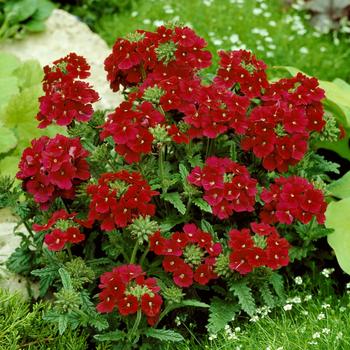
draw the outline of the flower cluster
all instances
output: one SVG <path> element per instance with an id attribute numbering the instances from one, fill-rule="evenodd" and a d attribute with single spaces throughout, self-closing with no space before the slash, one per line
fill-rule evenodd
<path id="1" fill-rule="evenodd" d="M 35 201 L 40 204 L 41 208 L 47 209 L 50 203 L 57 197 L 69 199 L 73 199 L 75 194 L 75 186 L 84 181 L 90 178 L 89 166 L 85 158 L 90 154 L 82 146 L 79 138 L 69 138 L 62 135 L 56 135 L 53 139 L 43 136 L 38 139 L 34 139 L 31 143 L 31 147 L 26 148 L 23 153 L 19 165 L 20 171 L 16 174 L 17 178 L 23 180 L 23 188 L 28 192 L 33 195 Z"/>
<path id="2" fill-rule="evenodd" d="M 323 117 L 324 111 L 320 101 L 324 98 L 324 91 L 318 87 L 318 81 L 314 78 L 309 78 L 300 73 L 295 77 L 281 80 L 268 86 L 262 97 L 262 104 L 252 110 L 248 123 L 248 128 L 241 144 L 243 150 L 252 150 L 256 157 L 262 158 L 264 168 L 271 171 L 276 169 L 281 172 L 287 171 L 289 166 L 297 164 L 304 156 L 308 148 L 308 142 L 311 131 L 321 132 L 325 123 Z"/>
<path id="3" fill-rule="evenodd" d="M 249 273 L 255 268 L 263 266 L 266 266 L 272 269 L 276 269 L 288 265 L 289 261 L 288 253 L 289 247 L 289 243 L 285 238 L 281 238 L 274 227 L 263 223 L 251 223 L 251 229 L 243 229 L 241 230 L 233 229 L 229 231 L 229 240 L 228 244 L 232 251 L 229 258 L 229 267 L 243 275 Z M 251 230 L 256 234 L 255 237 L 251 235 Z"/>
<path id="4" fill-rule="evenodd" d="M 203 187 L 204 191 L 204 198 L 212 208 L 212 213 L 221 219 L 225 219 L 229 217 L 235 212 L 253 211 L 254 209 L 257 181 L 251 177 L 246 167 L 239 164 L 227 158 L 211 157 L 207 159 L 203 168 L 195 167 L 188 176 L 189 183 L 199 187 Z"/>
<path id="5" fill-rule="evenodd" d="M 321 225 L 325 220 L 325 211 L 327 206 L 322 191 L 314 188 L 314 186 L 305 179 L 297 176 L 293 176 L 288 178 L 282 177 L 275 179 L 275 183 L 271 185 L 269 189 L 264 189 L 261 195 L 261 198 L 265 203 L 260 214 L 261 221 L 272 224 L 277 222 L 287 224 L 292 224 L 295 219 L 305 224 L 309 223 L 314 216 Z"/>
<path id="6" fill-rule="evenodd" d="M 102 290 L 99 295 L 100 302 L 97 306 L 97 310 L 102 313 L 111 313 L 116 306 L 121 315 L 125 316 L 134 314 L 140 309 L 147 318 L 148 324 L 153 325 L 157 322 L 163 301 L 161 296 L 158 293 L 160 289 L 155 278 L 145 278 L 145 274 L 142 270 L 141 266 L 133 264 L 117 266 L 110 272 L 105 272 L 100 278 L 100 284 L 99 286 Z"/>
<path id="7" fill-rule="evenodd" d="M 39 128 L 44 128 L 53 123 L 63 126 L 69 125 L 75 120 L 84 122 L 89 120 L 93 113 L 92 103 L 96 102 L 99 98 L 98 93 L 87 83 L 76 78 L 85 79 L 90 75 L 89 71 L 90 67 L 86 62 L 85 58 L 74 53 L 71 53 L 65 57 L 53 62 L 53 67 L 45 66 L 44 71 L 45 75 L 43 81 L 43 87 L 45 95 L 39 98 L 40 106 L 40 110 L 36 118 L 40 121 Z"/>
<path id="8" fill-rule="evenodd" d="M 157 111 L 150 102 L 146 101 L 135 107 L 131 101 L 123 102 L 110 116 L 109 114 L 107 122 L 102 126 L 103 130 L 99 136 L 103 139 L 111 135 L 116 145 L 115 149 L 117 153 L 123 156 L 128 163 L 139 162 L 141 154 L 146 154 L 151 153 L 153 137 L 148 128 L 154 127 L 158 124 L 164 121 L 164 115 Z"/>
<path id="9" fill-rule="evenodd" d="M 50 231 L 45 236 L 44 241 L 48 247 L 48 249 L 54 251 L 58 251 L 63 249 L 67 243 L 79 243 L 85 239 L 85 235 L 81 232 L 80 227 L 80 221 L 76 217 L 76 213 L 68 213 L 64 210 L 60 210 L 53 213 L 51 217 L 46 224 L 42 225 L 34 224 L 33 228 L 36 232 L 45 231 Z"/>
<path id="10" fill-rule="evenodd" d="M 151 72 L 154 78 L 163 79 L 169 76 L 180 76 L 185 77 L 189 75 L 193 75 L 194 70 L 208 67 L 211 63 L 211 56 L 210 52 L 202 50 L 207 44 L 204 39 L 197 36 L 193 30 L 187 27 L 180 27 L 168 28 L 164 26 L 160 26 L 156 32 L 138 31 L 131 35 L 126 39 L 122 38 L 117 40 L 113 47 L 113 51 L 105 61 L 105 69 L 108 73 L 107 78 L 113 91 L 118 91 L 121 84 L 124 88 L 136 85 L 142 81 Z"/>
<path id="11" fill-rule="evenodd" d="M 216 257 L 221 253 L 222 247 L 220 243 L 214 243 L 211 235 L 201 230 L 194 224 L 185 224 L 183 228 L 183 232 L 174 232 L 169 239 L 164 238 L 158 230 L 150 239 L 150 250 L 156 254 L 164 256 L 162 264 L 165 271 L 173 274 L 173 279 L 175 284 L 181 287 L 189 287 L 195 282 L 205 286 L 209 281 L 218 277 L 213 270 L 216 261 Z"/>
<path id="12" fill-rule="evenodd" d="M 87 193 L 91 198 L 88 215 L 88 221 L 91 224 L 96 221 L 100 222 L 102 230 L 110 231 L 116 228 L 122 228 L 126 226 L 139 216 L 154 215 L 155 211 L 155 205 L 150 203 L 152 197 L 159 193 L 155 191 L 152 191 L 147 182 L 143 178 L 140 173 L 136 172 L 131 173 L 125 170 L 114 173 L 108 173 L 102 174 L 98 181 L 98 184 L 92 184 L 87 187 Z"/>

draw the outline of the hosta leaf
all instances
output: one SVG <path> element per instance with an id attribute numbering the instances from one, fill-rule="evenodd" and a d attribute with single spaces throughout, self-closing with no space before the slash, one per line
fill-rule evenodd
<path id="1" fill-rule="evenodd" d="M 327 189 L 332 195 L 341 199 L 346 199 L 344 198 L 350 197 L 350 171 L 344 175 L 344 176 L 328 185 Z"/>
<path id="2" fill-rule="evenodd" d="M 179 342 L 184 340 L 183 336 L 175 331 L 163 329 L 158 329 L 150 328 L 146 330 L 144 334 L 148 337 L 152 337 L 166 342 Z"/>
<path id="3" fill-rule="evenodd" d="M 0 77 L 2 78 L 6 77 L 11 76 L 13 71 L 18 67 L 19 67 L 21 63 L 19 59 L 14 55 L 10 53 L 5 52 L 1 52 L 0 55 Z"/>
<path id="4" fill-rule="evenodd" d="M 328 242 L 332 248 L 333 248 L 340 266 L 346 273 L 350 274 L 350 219 L 349 215 L 350 211 L 350 198 L 346 198 L 337 202 L 333 202 L 328 205 L 326 212 L 326 227 L 334 229 L 334 232 L 328 236 Z"/>

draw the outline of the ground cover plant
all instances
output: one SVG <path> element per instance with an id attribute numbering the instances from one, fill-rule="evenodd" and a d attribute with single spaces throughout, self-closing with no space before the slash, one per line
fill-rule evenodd
<path id="1" fill-rule="evenodd" d="M 350 76 L 350 70 L 348 62 L 350 56 L 349 45 L 349 34 L 344 33 L 324 35 L 313 28 L 310 22 L 310 14 L 303 10 L 296 4 L 292 7 L 285 5 L 285 1 L 265 0 L 253 0 L 249 1 L 233 0 L 196 0 L 192 1 L 180 0 L 166 0 L 152 1 L 135 2 L 131 10 L 118 13 L 101 16 L 94 25 L 95 29 L 111 46 L 117 37 L 126 35 L 130 30 L 142 29 L 149 30 L 158 25 L 171 21 L 178 21 L 190 26 L 207 40 L 210 51 L 215 52 L 219 49 L 229 50 L 248 49 L 254 52 L 270 66 L 279 65 L 294 66 L 308 74 L 326 80 L 332 80 L 339 77 L 349 82 Z M 214 73 L 219 59 L 213 56 L 214 64 L 210 72 Z"/>
<path id="2" fill-rule="evenodd" d="M 54 123 L 66 129 L 69 136 L 58 134 L 54 137 L 43 136 L 34 140 L 23 152 L 17 177 L 22 183 L 22 192 L 8 177 L 1 180 L 1 206 L 12 206 L 29 232 L 21 233 L 22 243 L 8 260 L 8 269 L 40 282 L 40 297 L 53 297 L 52 306 L 44 315 L 44 319 L 57 325 L 60 334 L 82 327 L 90 330 L 90 342 L 114 342 L 114 348 L 148 348 L 155 345 L 165 347 L 170 342 L 181 342 L 187 334 L 217 334 L 237 315 L 255 316 L 262 306 L 274 307 L 285 302 L 282 277 L 278 270 L 292 262 L 313 257 L 316 241 L 333 231 L 323 226 L 327 204 L 324 193 L 329 172 L 337 172 L 338 166 L 315 153 L 319 140 L 335 141 L 343 134 L 332 113 L 325 112 L 322 102 L 325 96 L 316 79 L 299 73 L 292 77 L 269 81 L 266 74 L 266 64 L 248 51 L 219 52 L 219 68 L 213 77 L 202 72 L 211 65 L 211 53 L 206 50 L 206 42 L 187 26 L 161 26 L 154 32 L 137 31 L 117 40 L 105 62 L 108 81 L 113 91 L 121 90 L 126 99 L 112 113 L 94 112 L 93 105 L 100 97 L 84 79 L 89 76 L 89 66 L 84 58 L 72 53 L 44 68 L 43 95 L 39 98 L 40 110 L 36 117 L 41 129 Z M 177 316 L 194 325 L 191 330 L 180 328 L 175 322 Z"/>

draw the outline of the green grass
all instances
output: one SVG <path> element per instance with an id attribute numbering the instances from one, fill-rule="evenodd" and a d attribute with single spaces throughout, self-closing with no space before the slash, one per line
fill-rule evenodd
<path id="1" fill-rule="evenodd" d="M 243 1 L 243 5 L 234 4 L 239 0 L 195 0 L 148 0 L 146 1 L 133 1 L 133 7 L 131 11 L 101 17 L 95 27 L 100 35 L 111 45 L 114 43 L 115 39 L 137 29 L 154 30 L 157 24 L 175 19 L 185 24 L 189 24 L 202 36 L 208 41 L 209 48 L 213 54 L 219 49 L 231 49 L 243 44 L 263 59 L 270 65 L 289 65 L 297 67 L 302 70 L 321 79 L 330 80 L 338 76 L 350 82 L 350 67 L 349 62 L 350 54 L 349 35 L 342 37 L 339 44 L 335 45 L 331 35 L 323 35 L 319 37 L 304 17 L 305 13 L 287 10 L 282 4 L 282 0 L 255 0 Z M 288 24 L 287 17 L 291 15 L 299 15 L 303 27 L 299 27 L 299 33 L 304 26 L 306 32 L 302 35 L 298 35 L 292 26 L 298 27 L 295 20 Z M 238 35 L 240 41 L 234 44 L 230 39 L 233 34 Z M 254 15 L 252 10 L 266 6 L 260 14 Z M 263 36 L 264 32 L 256 33 L 257 29 L 262 29 L 268 32 L 267 36 Z M 204 2 L 211 5 L 206 6 Z"/>

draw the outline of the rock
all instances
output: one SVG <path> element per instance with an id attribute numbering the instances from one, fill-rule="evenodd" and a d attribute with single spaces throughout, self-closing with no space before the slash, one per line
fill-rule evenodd
<path id="1" fill-rule="evenodd" d="M 88 80 L 100 94 L 101 99 L 95 104 L 95 108 L 106 109 L 113 109 L 121 102 L 122 98 L 121 94 L 112 92 L 106 79 L 106 73 L 104 70 L 104 60 L 110 54 L 111 50 L 101 37 L 91 31 L 87 25 L 82 22 L 76 17 L 63 10 L 55 9 L 46 23 L 47 30 L 41 33 L 28 35 L 23 40 L 11 41 L 0 44 L 0 51 L 6 51 L 14 54 L 22 60 L 33 59 L 37 59 L 43 66 L 51 63 L 55 60 L 65 56 L 70 52 L 74 52 L 85 57 L 91 66 L 91 76 Z"/>

